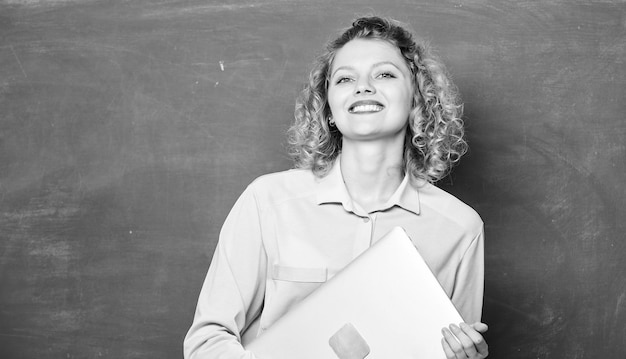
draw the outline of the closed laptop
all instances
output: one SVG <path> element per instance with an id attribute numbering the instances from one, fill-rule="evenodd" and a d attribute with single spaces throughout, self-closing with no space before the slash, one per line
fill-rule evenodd
<path id="1" fill-rule="evenodd" d="M 403 229 L 396 227 L 277 321 L 268 329 L 245 347 L 261 359 L 385 359 L 422 358 L 431 359 L 446 358 L 441 343 L 441 329 L 452 323 L 459 323 L 464 321 Z"/>

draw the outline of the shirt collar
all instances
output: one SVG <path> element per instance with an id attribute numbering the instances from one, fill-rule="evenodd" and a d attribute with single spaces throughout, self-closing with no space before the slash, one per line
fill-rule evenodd
<path id="1" fill-rule="evenodd" d="M 340 163 L 339 159 L 336 159 L 330 171 L 325 176 L 318 180 L 316 191 L 316 197 L 318 205 L 329 203 L 340 203 L 348 210 L 352 211 L 352 201 L 350 196 L 344 183 L 340 167 Z"/>
<path id="2" fill-rule="evenodd" d="M 354 204 L 345 185 L 341 171 L 339 158 L 337 159 L 328 174 L 317 181 L 316 198 L 318 205 L 330 203 L 340 203 L 348 211 L 356 213 Z M 416 214 L 420 213 L 419 193 L 418 188 L 412 185 L 409 175 L 405 175 L 401 183 L 394 193 L 389 199 L 386 204 L 376 211 L 383 211 L 395 206 L 397 206 Z"/>

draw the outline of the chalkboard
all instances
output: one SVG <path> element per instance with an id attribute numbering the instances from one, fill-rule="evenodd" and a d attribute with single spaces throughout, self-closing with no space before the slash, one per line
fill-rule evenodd
<path id="1" fill-rule="evenodd" d="M 486 286 L 484 321 L 491 325 L 487 337 L 492 358 L 619 358 L 626 354 L 626 211 L 626 168 L 626 90 L 626 3 L 619 1 L 365 1 L 357 4 L 328 1 L 208 1 L 0 0 L 0 358 L 182 358 L 182 339 L 192 320 L 197 297 L 225 215 L 246 185 L 259 175 L 291 167 L 285 148 L 285 132 L 292 118 L 295 97 L 303 85 L 313 60 L 325 42 L 359 15 L 374 13 L 402 20 L 433 45 L 446 63 L 464 99 L 468 138 L 472 149 L 452 175 L 439 184 L 475 208 L 486 222 Z"/>

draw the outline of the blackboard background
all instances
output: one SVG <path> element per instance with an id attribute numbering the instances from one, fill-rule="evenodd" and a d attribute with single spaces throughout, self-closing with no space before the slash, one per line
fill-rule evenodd
<path id="1" fill-rule="evenodd" d="M 284 147 L 284 132 L 292 119 L 294 99 L 323 43 L 358 15 L 375 13 L 403 20 L 438 49 L 463 94 L 471 152 L 452 175 L 440 185 L 477 209 L 487 224 L 485 321 L 491 325 L 488 335 L 492 358 L 624 358 L 626 351 L 625 168 L 626 4 L 618 1 L 399 1 L 340 2 L 328 1 L 206 1 L 0 0 L 0 358 L 181 358 L 181 341 L 192 319 L 196 299 L 224 217 L 244 187 L 259 174 L 290 168 Z"/>

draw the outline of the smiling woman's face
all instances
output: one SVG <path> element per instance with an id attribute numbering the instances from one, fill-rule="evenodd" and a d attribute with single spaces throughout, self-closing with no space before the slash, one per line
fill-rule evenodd
<path id="1" fill-rule="evenodd" d="M 409 115 L 412 105 L 414 92 L 411 72 L 408 67 L 398 48 L 385 41 L 368 39 L 355 39 L 347 43 L 337 52 L 332 65 L 328 91 L 328 101 L 335 123 L 345 140 L 372 140 L 386 138 L 399 138 L 403 141 Z"/>

